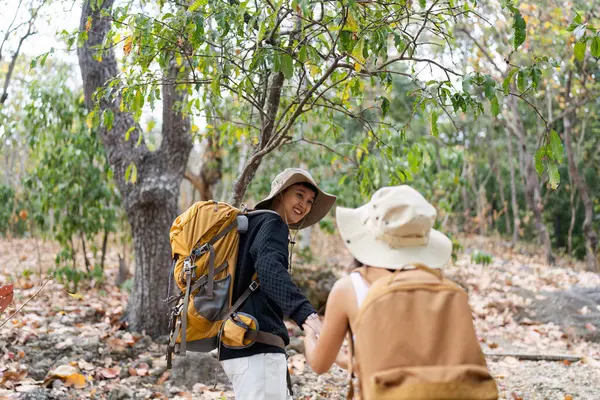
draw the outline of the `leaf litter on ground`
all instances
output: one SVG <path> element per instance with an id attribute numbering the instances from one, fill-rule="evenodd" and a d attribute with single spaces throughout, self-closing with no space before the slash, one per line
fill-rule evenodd
<path id="1" fill-rule="evenodd" d="M 32 239 L 12 239 L 12 243 L 0 242 L 1 287 L 12 285 L 13 303 L 0 317 L 0 323 L 7 322 L 0 331 L 0 398 L 18 398 L 21 393 L 39 391 L 51 398 L 105 398 L 114 397 L 202 399 L 232 399 L 233 393 L 228 383 L 198 382 L 190 388 L 180 387 L 174 384 L 172 372 L 167 370 L 164 358 L 164 345 L 140 333 L 125 331 L 126 326 L 121 320 L 128 294 L 110 283 L 118 271 L 118 255 L 110 251 L 107 258 L 106 282 L 89 289 L 81 288 L 75 296 L 54 280 L 8 322 L 8 311 L 21 305 L 37 292 L 41 282 L 38 274 L 23 274 L 24 270 L 46 273 L 51 266 L 58 247 L 51 243 L 44 243 L 43 259 L 39 261 L 34 256 Z M 593 288 L 600 287 L 600 275 L 592 273 L 545 265 L 538 256 L 522 254 L 497 245 L 489 245 L 489 240 L 477 238 L 465 242 L 465 253 L 444 272 L 468 290 L 478 335 L 485 352 L 492 353 L 558 354 L 581 356 L 580 362 L 521 361 L 513 356 L 487 360 L 497 382 L 503 399 L 527 399 L 558 398 L 593 399 L 600 390 L 600 344 L 583 340 L 560 327 L 560 321 L 545 323 L 532 319 L 515 317 L 519 312 L 531 306 L 533 299 L 519 294 L 520 289 L 533 293 L 540 301 L 545 297 L 540 293 L 567 290 L 574 285 Z M 290 346 L 288 363 L 297 399 L 345 398 L 348 380 L 347 372 L 336 366 L 319 377 L 310 369 L 302 353 L 301 332 L 296 326 L 288 325 L 295 346 Z M 470 249 L 483 249 L 494 257 L 491 264 L 484 266 L 473 263 L 468 253 Z M 585 315 L 592 311 L 588 308 L 579 310 L 579 314 Z M 308 268 L 319 269 L 318 265 L 310 264 Z M 346 272 L 338 264 L 339 274 Z"/>

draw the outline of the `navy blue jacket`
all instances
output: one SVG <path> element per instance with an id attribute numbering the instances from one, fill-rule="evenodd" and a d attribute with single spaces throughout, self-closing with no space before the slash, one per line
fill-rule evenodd
<path id="1" fill-rule="evenodd" d="M 284 340 L 285 344 L 289 344 L 289 336 L 283 320 L 284 316 L 291 318 L 301 327 L 309 315 L 316 312 L 310 303 L 294 283 L 288 270 L 288 243 L 289 231 L 288 227 L 280 216 L 272 213 L 265 213 L 250 217 L 247 232 L 241 235 L 240 240 L 232 302 L 236 301 L 250 285 L 253 274 L 257 271 L 260 284 L 259 289 L 252 293 L 239 310 L 253 316 L 257 319 L 260 331 L 268 332 L 278 335 Z M 255 343 L 247 349 L 228 349 L 221 346 L 219 359 L 223 360 L 249 356 L 264 353 L 284 353 L 283 349 L 261 343 Z"/>

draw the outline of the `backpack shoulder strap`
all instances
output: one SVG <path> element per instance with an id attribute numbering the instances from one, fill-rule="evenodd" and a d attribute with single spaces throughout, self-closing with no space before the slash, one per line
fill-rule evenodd
<path id="1" fill-rule="evenodd" d="M 437 277 L 441 282 L 443 279 L 443 275 L 441 271 L 442 270 L 431 268 L 421 263 L 414 263 L 416 264 L 411 264 L 414 268 L 427 272 Z"/>

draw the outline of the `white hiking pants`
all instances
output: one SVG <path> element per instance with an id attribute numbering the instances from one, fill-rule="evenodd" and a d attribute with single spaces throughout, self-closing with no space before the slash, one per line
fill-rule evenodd
<path id="1" fill-rule="evenodd" d="M 221 363 L 226 374 L 233 385 L 236 400 L 291 400 L 287 387 L 287 362 L 285 354 L 275 353 L 267 353 L 222 361 Z"/>

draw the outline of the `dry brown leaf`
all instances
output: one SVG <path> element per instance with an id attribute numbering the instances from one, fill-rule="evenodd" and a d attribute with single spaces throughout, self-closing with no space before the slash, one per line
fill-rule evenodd
<path id="1" fill-rule="evenodd" d="M 2 286 L 0 288 L 0 313 L 4 311 L 12 302 L 14 293 L 13 284 L 8 284 L 10 285 Z"/>
<path id="2" fill-rule="evenodd" d="M 107 340 L 108 345 L 111 349 L 111 351 L 118 352 L 123 352 L 126 350 L 127 344 L 124 340 L 118 338 L 112 337 Z"/>
<path id="3" fill-rule="evenodd" d="M 138 376 L 147 376 L 149 373 L 149 365 L 146 363 L 140 363 L 136 369 L 136 372 Z"/>
<path id="4" fill-rule="evenodd" d="M 132 367 L 128 367 L 128 373 L 132 376 L 137 376 L 137 374 L 136 369 Z"/>
<path id="5" fill-rule="evenodd" d="M 567 394 L 566 396 L 565 394 L 564 400 L 573 400 L 573 397 L 571 395 Z"/>
<path id="6" fill-rule="evenodd" d="M 500 346 L 496 343 L 492 342 L 493 343 L 488 343 L 489 348 L 492 349 L 498 348 Z"/>
<path id="7" fill-rule="evenodd" d="M 177 396 L 187 400 L 192 400 L 193 398 L 191 394 L 187 392 L 179 392 L 177 395 Z"/>
<path id="8" fill-rule="evenodd" d="M 120 373 L 121 369 L 121 368 L 117 366 L 118 367 L 107 368 L 103 368 L 98 371 L 103 378 L 107 379 L 113 379 L 118 377 Z"/>
<path id="9" fill-rule="evenodd" d="M 132 346 L 136 343 L 136 341 L 132 334 L 128 332 L 124 334 L 122 339 L 127 345 Z"/>
<path id="10" fill-rule="evenodd" d="M 164 384 L 165 381 L 169 379 L 171 374 L 170 371 L 164 371 L 161 376 L 157 379 L 156 383 L 157 385 L 161 385 Z"/>
<path id="11" fill-rule="evenodd" d="M 72 386 L 79 389 L 84 388 L 86 385 L 86 380 L 84 376 L 78 373 L 76 373 L 67 377 L 65 381 L 65 385 L 68 386 Z"/>
<path id="12" fill-rule="evenodd" d="M 22 380 L 26 377 L 28 373 L 27 370 L 20 370 L 16 371 L 12 370 L 7 370 L 9 371 L 4 371 L 1 377 L 0 378 L 0 386 L 4 385 L 5 387 L 7 383 L 9 383 L 18 382 Z"/>

